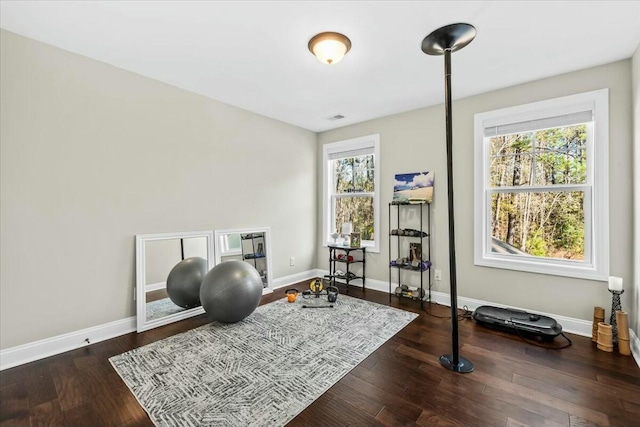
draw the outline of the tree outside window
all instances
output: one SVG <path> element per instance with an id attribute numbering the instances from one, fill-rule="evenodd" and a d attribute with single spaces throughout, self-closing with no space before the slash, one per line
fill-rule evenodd
<path id="1" fill-rule="evenodd" d="M 584 260 L 585 211 L 584 206 L 585 201 L 587 162 L 587 129 L 585 124 L 505 135 L 490 138 L 491 236 L 533 256 L 579 260 Z M 585 189 L 567 190 L 563 186 L 580 184 Z"/>
<path id="2" fill-rule="evenodd" d="M 366 155 L 335 160 L 333 162 L 334 181 L 335 185 L 333 196 L 335 209 L 333 226 L 339 231 L 343 223 L 350 221 L 353 225 L 353 231 L 360 233 L 362 240 L 373 240 L 374 232 L 374 180 L 375 168 L 373 155 Z"/>
<path id="3" fill-rule="evenodd" d="M 360 233 L 362 245 L 367 247 L 370 252 L 379 252 L 379 176 L 376 170 L 379 160 L 379 135 L 371 135 L 332 143 L 323 145 L 323 234 L 326 243 L 332 242 L 331 234 L 335 232 L 341 233 L 343 223 L 351 223 L 353 232 Z"/>
<path id="4" fill-rule="evenodd" d="M 603 89 L 594 91 L 476 114 L 474 120 L 475 146 L 474 237 L 474 261 L 476 265 L 580 278 L 603 280 L 608 277 L 609 258 L 608 201 L 608 91 Z"/>

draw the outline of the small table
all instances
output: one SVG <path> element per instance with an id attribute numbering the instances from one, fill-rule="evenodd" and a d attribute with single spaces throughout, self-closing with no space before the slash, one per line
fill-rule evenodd
<path id="1" fill-rule="evenodd" d="M 329 244 L 329 271 L 332 285 L 336 287 L 336 283 L 342 283 L 346 284 L 346 289 L 348 294 L 350 282 L 353 280 L 362 279 L 362 289 L 365 290 L 365 263 L 366 247 L 361 246 L 355 247 L 333 244 Z M 350 271 L 350 265 L 359 263 L 362 264 L 362 275 L 353 275 Z M 344 275 L 340 275 L 336 274 L 337 269 L 336 266 L 337 263 L 345 264 L 346 272 Z M 348 258 L 353 251 L 359 251 L 363 254 L 361 259 L 354 259 L 350 262 Z M 338 256 L 342 250 L 344 253 L 340 259 Z M 337 282 L 336 279 L 344 280 L 344 282 L 340 281 Z"/>

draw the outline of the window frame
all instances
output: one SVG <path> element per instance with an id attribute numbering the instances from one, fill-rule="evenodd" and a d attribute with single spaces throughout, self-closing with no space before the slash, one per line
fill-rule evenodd
<path id="1" fill-rule="evenodd" d="M 364 149 L 373 149 L 374 161 L 374 192 L 341 194 L 339 197 L 359 197 L 372 195 L 373 199 L 374 219 L 374 226 L 373 241 L 369 240 L 362 240 L 362 245 L 366 247 L 368 252 L 379 253 L 380 251 L 380 173 L 379 134 L 374 134 L 341 141 L 324 144 L 323 147 L 322 167 L 323 171 L 323 195 L 322 246 L 325 247 L 334 242 L 329 235 L 334 231 L 332 226 L 335 216 L 335 210 L 334 195 L 332 191 L 333 179 L 333 172 L 330 168 L 330 156 L 335 154 Z"/>
<path id="2" fill-rule="evenodd" d="M 609 119 L 608 88 L 511 107 L 475 114 L 474 119 L 474 213 L 474 265 L 552 275 L 595 280 L 607 280 L 609 273 L 609 222 L 608 175 Z M 535 192 L 543 186 L 544 192 L 561 191 L 585 191 L 584 204 L 585 227 L 584 234 L 584 261 L 496 253 L 491 251 L 491 195 L 496 189 L 490 187 L 490 172 L 489 137 L 485 137 L 485 129 L 489 127 L 513 124 L 570 114 L 591 109 L 594 121 L 587 125 L 587 174 L 586 183 L 581 185 L 527 186 L 520 188 L 509 187 L 499 190 L 510 193 L 521 192 Z"/>

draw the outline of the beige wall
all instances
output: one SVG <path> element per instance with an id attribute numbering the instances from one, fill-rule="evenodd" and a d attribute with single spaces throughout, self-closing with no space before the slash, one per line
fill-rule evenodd
<path id="1" fill-rule="evenodd" d="M 611 274 L 624 277 L 625 283 L 630 283 L 632 275 L 632 228 L 631 93 L 631 62 L 626 60 L 610 64 L 554 77 L 455 101 L 453 107 L 454 131 L 454 164 L 456 247 L 459 296 L 467 297 L 587 320 L 592 319 L 594 305 L 611 306 L 607 283 L 473 266 L 473 176 L 474 164 L 473 141 L 473 120 L 476 113 L 608 87 L 610 91 L 610 254 Z M 394 174 L 405 172 L 435 171 L 435 184 L 432 222 L 433 234 L 432 246 L 434 267 L 442 270 L 443 280 L 435 283 L 434 290 L 449 293 L 445 132 L 444 127 L 444 107 L 438 106 L 404 113 L 321 133 L 319 137 L 317 177 L 321 177 L 322 144 L 378 133 L 381 141 L 381 222 L 382 234 L 381 254 L 367 254 L 367 276 L 382 281 L 388 281 L 388 204 L 391 199 Z M 327 269 L 326 250 L 319 242 L 317 264 Z M 318 178 L 318 202 L 321 207 L 321 178 Z M 455 97 L 455 59 L 453 63 L 453 92 Z M 628 293 L 622 305 L 629 307 L 631 297 Z M 424 84 L 443 86 L 442 80 Z M 322 238 L 319 229 L 318 242 Z"/>
<path id="2" fill-rule="evenodd" d="M 321 205 L 321 144 L 377 133 L 381 133 L 381 221 L 383 241 L 380 254 L 367 254 L 367 276 L 382 281 L 388 280 L 387 205 L 391 198 L 394 173 L 434 170 L 436 186 L 433 208 L 433 263 L 443 274 L 443 281 L 434 285 L 436 291 L 448 292 L 446 177 L 443 105 L 379 119 L 319 134 L 316 149 L 314 133 L 256 115 L 2 30 L 0 58 L 0 197 L 0 350 L 134 315 L 133 288 L 135 279 L 134 234 L 271 226 L 274 279 L 316 267 L 327 268 L 326 249 L 314 243 L 321 232 L 317 215 Z M 473 117 L 474 113 L 602 88 L 610 88 L 610 158 L 611 274 L 625 277 L 624 309 L 628 307 L 636 333 L 640 335 L 639 271 L 633 271 L 632 204 L 632 140 L 635 145 L 635 235 L 640 236 L 640 135 L 640 51 L 632 59 L 454 101 L 454 156 L 459 295 L 589 320 L 594 305 L 611 306 L 605 283 L 473 266 Z M 635 238 L 635 266 L 640 263 L 639 237 Z M 288 257 L 296 256 L 296 267 L 289 267 Z"/>
<path id="3" fill-rule="evenodd" d="M 633 281 L 630 287 L 631 293 L 630 309 L 623 308 L 629 312 L 630 320 L 630 324 L 637 336 L 640 337 L 640 44 L 632 58 L 632 99 L 633 105 L 632 109 L 633 117 L 633 164 L 634 172 L 633 185 L 634 189 L 633 193 L 634 207 L 634 260 L 633 264 L 634 268 Z"/>
<path id="4" fill-rule="evenodd" d="M 169 239 L 165 240 L 156 240 L 145 242 L 145 258 L 144 262 L 145 276 L 145 285 L 151 285 L 159 283 L 166 283 L 168 275 L 171 270 L 181 259 L 180 239 Z"/>
<path id="5" fill-rule="evenodd" d="M 133 289 L 135 278 L 134 235 L 144 233 L 263 227 L 271 227 L 274 279 L 315 268 L 316 194 L 316 134 L 217 102 L 2 30 L 0 34 L 1 145 L 0 294 L 0 349 L 7 348 L 135 315 Z M 289 267 L 289 256 L 296 256 L 296 267 Z"/>

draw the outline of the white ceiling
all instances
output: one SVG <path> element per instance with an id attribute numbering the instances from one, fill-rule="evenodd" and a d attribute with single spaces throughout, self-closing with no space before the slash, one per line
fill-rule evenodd
<path id="1" fill-rule="evenodd" d="M 420 48 L 423 37 L 440 26 L 456 22 L 467 22 L 477 27 L 477 37 L 470 45 L 452 55 L 453 97 L 458 98 L 631 57 L 640 42 L 640 1 L 290 1 L 13 1 L 1 0 L 0 5 L 0 26 L 4 29 L 251 111 L 314 131 L 320 131 L 444 102 L 443 58 L 424 55 Z M 352 49 L 341 63 L 333 65 L 322 64 L 310 54 L 306 46 L 311 37 L 322 31 L 336 31 L 346 34 L 352 41 Z M 327 119 L 337 114 L 345 115 L 345 119 L 334 121 Z"/>

